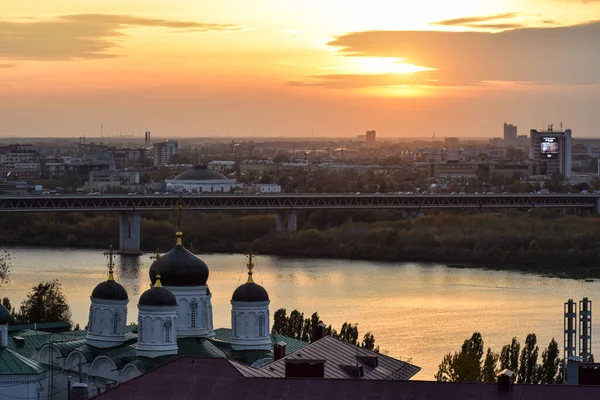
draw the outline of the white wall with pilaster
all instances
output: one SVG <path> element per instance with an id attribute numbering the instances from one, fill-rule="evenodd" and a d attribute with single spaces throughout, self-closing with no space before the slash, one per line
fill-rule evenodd
<path id="1" fill-rule="evenodd" d="M 127 308 L 128 300 L 108 300 L 93 298 L 92 296 L 89 314 L 87 333 L 87 344 L 95 347 L 104 348 L 119 346 L 125 341 L 125 332 L 127 321 Z"/>
<path id="2" fill-rule="evenodd" d="M 235 350 L 271 350 L 269 305 L 271 301 L 253 302 L 241 302 L 231 300 L 232 312 L 231 316 L 232 324 L 232 332 L 231 347 Z"/>
<path id="3" fill-rule="evenodd" d="M 207 286 L 184 287 L 172 286 L 162 286 L 166 289 L 172 292 L 175 296 L 177 300 L 177 314 L 178 318 L 177 329 L 177 337 L 214 337 L 214 331 L 212 317 L 212 294 L 207 293 Z"/>
<path id="4" fill-rule="evenodd" d="M 138 323 L 138 340 L 136 346 L 136 352 L 138 356 L 153 358 L 165 355 L 177 354 L 178 350 L 177 341 L 178 334 L 177 330 L 178 322 L 178 314 L 177 306 L 168 307 L 164 306 L 144 306 L 138 305 L 139 312 Z"/>

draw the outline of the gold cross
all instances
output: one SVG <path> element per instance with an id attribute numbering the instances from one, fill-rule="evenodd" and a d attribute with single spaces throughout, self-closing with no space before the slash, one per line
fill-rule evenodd
<path id="1" fill-rule="evenodd" d="M 175 209 L 175 210 L 177 214 L 177 231 L 180 232 L 182 231 L 183 219 L 182 215 L 184 210 L 186 209 L 183 201 L 182 194 L 179 194 L 179 198 L 176 204 Z"/>
<path id="2" fill-rule="evenodd" d="M 150 256 L 151 259 L 156 260 L 160 259 L 161 257 L 160 251 L 158 247 L 157 247 L 156 251 L 153 256 Z"/>
<path id="3" fill-rule="evenodd" d="M 114 267 L 113 258 L 114 254 L 113 249 L 111 244 L 109 247 L 109 251 L 104 253 L 105 256 L 108 256 L 109 260 L 108 266 L 109 268 L 109 275 L 108 280 L 114 280 L 113 273 Z"/>
<path id="4" fill-rule="evenodd" d="M 248 261 L 247 265 L 248 273 L 248 279 L 247 283 L 254 283 L 253 278 L 252 278 L 254 266 L 253 261 L 253 255 L 250 251 L 248 254 Z"/>

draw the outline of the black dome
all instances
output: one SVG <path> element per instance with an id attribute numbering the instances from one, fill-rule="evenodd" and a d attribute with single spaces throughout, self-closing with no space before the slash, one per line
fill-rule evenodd
<path id="1" fill-rule="evenodd" d="M 6 307 L 1 304 L 0 305 L 0 323 L 1 325 L 8 324 L 10 321 L 10 313 Z"/>
<path id="2" fill-rule="evenodd" d="M 216 171 L 208 169 L 203 165 L 197 165 L 191 169 L 183 172 L 176 176 L 173 180 L 227 180 L 228 178 Z"/>
<path id="3" fill-rule="evenodd" d="M 142 294 L 139 299 L 139 305 L 144 306 L 176 306 L 177 304 L 176 298 L 173 293 L 166 289 L 162 287 L 153 287 Z"/>
<path id="4" fill-rule="evenodd" d="M 269 297 L 267 291 L 261 286 L 255 283 L 245 283 L 237 288 L 234 292 L 232 298 L 233 301 L 248 302 L 255 302 L 268 301 Z"/>
<path id="5" fill-rule="evenodd" d="M 160 275 L 163 285 L 168 286 L 199 286 L 206 285 L 209 274 L 208 266 L 199 258 L 185 248 L 180 242 L 180 236 L 178 236 L 178 243 L 174 248 L 152 263 L 149 273 L 153 285 L 156 279 L 156 275 Z"/>
<path id="6" fill-rule="evenodd" d="M 97 285 L 94 289 L 92 293 L 91 297 L 98 299 L 111 300 L 128 300 L 128 295 L 124 287 L 118 283 L 113 280 L 108 280 Z"/>

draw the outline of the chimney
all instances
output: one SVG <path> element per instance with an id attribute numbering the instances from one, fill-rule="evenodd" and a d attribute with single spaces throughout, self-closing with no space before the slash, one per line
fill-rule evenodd
<path id="1" fill-rule="evenodd" d="M 274 360 L 276 361 L 286 356 L 286 342 L 282 341 L 280 341 L 275 345 L 274 350 Z"/>
<path id="2" fill-rule="evenodd" d="M 73 400 L 87 400 L 88 398 L 88 388 L 87 384 L 83 383 L 72 383 L 71 388 L 70 399 Z"/>
<path id="3" fill-rule="evenodd" d="M 515 378 L 515 376 L 514 372 L 508 369 L 506 369 L 497 374 L 498 380 L 498 391 L 501 392 L 507 392 L 512 390 L 512 386 L 514 382 Z"/>
<path id="4" fill-rule="evenodd" d="M 318 324 L 316 334 L 316 340 L 322 339 L 325 335 L 326 327 L 326 325 L 322 322 Z"/>

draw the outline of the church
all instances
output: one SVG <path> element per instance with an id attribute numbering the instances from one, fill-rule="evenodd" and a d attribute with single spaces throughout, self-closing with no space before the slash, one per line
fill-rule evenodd
<path id="1" fill-rule="evenodd" d="M 0 308 L 0 389 L 11 388 L 20 394 L 26 388 L 29 398 L 45 397 L 45 393 L 52 393 L 54 399 L 63 399 L 78 385 L 83 385 L 89 395 L 98 394 L 184 356 L 191 357 L 226 359 L 246 376 L 290 377 L 282 366 L 274 368 L 287 356 L 292 356 L 303 349 L 314 347 L 313 357 L 324 363 L 328 356 L 337 358 L 336 364 L 331 363 L 321 372 L 325 378 L 352 378 L 353 371 L 346 364 L 356 363 L 359 358 L 367 363 L 358 378 L 372 372 L 373 379 L 408 380 L 419 371 L 419 367 L 382 355 L 379 363 L 373 364 L 374 353 L 369 350 L 361 349 L 337 339 L 317 346 L 320 340 L 309 344 L 299 340 L 270 332 L 270 301 L 268 292 L 253 280 L 254 261 L 250 253 L 247 262 L 247 280 L 231 294 L 231 328 L 215 329 L 213 325 L 212 294 L 209 288 L 209 269 L 206 263 L 183 246 L 182 241 L 183 233 L 178 231 L 175 238 L 175 246 L 164 255 L 156 254 L 149 270 L 150 288 L 139 297 L 137 317 L 127 315 L 129 296 L 124 287 L 115 280 L 112 250 L 109 254 L 107 280 L 96 285 L 91 294 L 87 330 L 50 333 L 34 329 L 8 332 L 8 313 Z M 346 354 L 350 361 L 342 363 L 340 354 Z M 400 375 L 388 375 L 399 370 Z"/>

